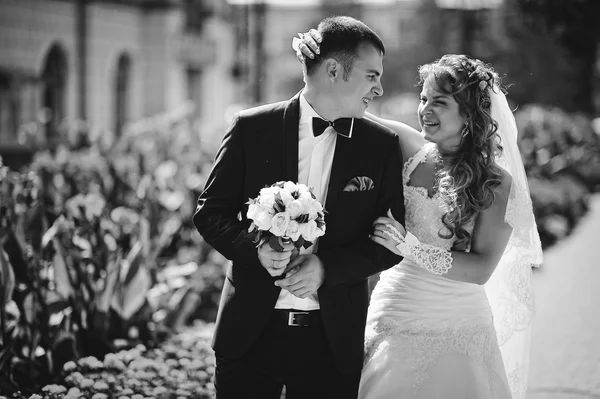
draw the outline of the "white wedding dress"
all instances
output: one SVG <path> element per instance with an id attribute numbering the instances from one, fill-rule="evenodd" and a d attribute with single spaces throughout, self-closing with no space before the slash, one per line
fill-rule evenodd
<path id="1" fill-rule="evenodd" d="M 511 399 L 511 395 L 494 325 L 491 309 L 484 286 L 451 280 L 431 273 L 406 258 L 401 263 L 382 273 L 372 295 L 368 314 L 365 338 L 365 362 L 361 379 L 359 399 L 406 399 L 410 398 L 429 399 L 443 398 L 448 399 Z M 425 188 L 409 185 L 410 176 L 434 146 L 429 142 L 413 157 L 406 162 L 403 173 L 406 213 L 406 228 L 422 242 L 449 250 L 454 241 L 438 237 L 438 232 L 443 226 L 441 219 L 440 199 L 436 196 L 430 199 Z"/>

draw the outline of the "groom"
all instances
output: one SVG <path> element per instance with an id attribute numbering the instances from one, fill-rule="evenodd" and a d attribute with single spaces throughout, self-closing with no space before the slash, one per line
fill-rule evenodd
<path id="1" fill-rule="evenodd" d="M 363 117 L 369 102 L 384 93 L 380 81 L 385 48 L 377 34 L 360 21 L 347 17 L 332 17 L 322 21 L 318 28 L 322 36 L 320 56 L 306 62 L 305 88 L 290 100 L 241 111 L 225 135 L 203 193 L 199 197 L 193 223 L 206 241 L 231 261 L 222 293 L 213 343 L 216 357 L 215 387 L 219 399 L 238 399 L 243 398 L 278 399 L 285 384 L 287 398 L 356 398 L 363 361 L 363 345 L 368 299 L 367 278 L 399 262 L 401 258 L 369 239 L 373 221 L 391 208 L 396 218 L 403 223 L 404 213 L 401 174 L 402 162 L 398 139 L 393 132 Z M 248 232 L 247 200 L 257 196 L 261 188 L 281 180 L 303 183 L 312 188 L 326 210 L 326 235 L 290 262 L 291 247 L 277 253 L 267 243 L 257 248 Z"/>

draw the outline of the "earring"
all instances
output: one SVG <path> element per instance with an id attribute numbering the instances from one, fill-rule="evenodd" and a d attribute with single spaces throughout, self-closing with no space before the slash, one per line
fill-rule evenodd
<path id="1" fill-rule="evenodd" d="M 469 134 L 468 123 L 466 120 L 463 128 L 461 132 L 461 136 L 464 138 Z"/>

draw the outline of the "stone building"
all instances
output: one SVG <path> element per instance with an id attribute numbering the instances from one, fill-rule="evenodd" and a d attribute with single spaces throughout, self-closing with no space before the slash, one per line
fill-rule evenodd
<path id="1" fill-rule="evenodd" d="M 127 122 L 175 109 L 191 101 L 198 117 L 222 115 L 235 96 L 235 87 L 231 72 L 233 63 L 234 42 L 233 31 L 227 19 L 228 4 L 218 0 L 5 0 L 0 5 L 0 147 L 5 148 L 16 145 L 19 131 L 27 122 L 38 121 L 44 128 L 39 141 L 48 143 L 58 139 L 60 124 L 83 120 L 107 134 L 120 135 Z"/>

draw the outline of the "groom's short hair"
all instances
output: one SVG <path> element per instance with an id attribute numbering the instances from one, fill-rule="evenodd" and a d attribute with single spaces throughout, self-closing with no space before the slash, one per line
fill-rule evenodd
<path id="1" fill-rule="evenodd" d="M 370 44 L 385 56 L 385 47 L 380 37 L 370 28 L 363 22 L 348 16 L 335 16 L 324 19 L 320 22 L 317 28 L 323 38 L 320 44 L 320 54 L 313 59 L 306 57 L 305 62 L 307 74 L 310 76 L 325 59 L 330 58 L 335 58 L 342 64 L 344 69 L 343 77 L 346 81 L 351 72 L 355 61 L 358 57 L 358 51 L 360 46 L 364 44 Z"/>

